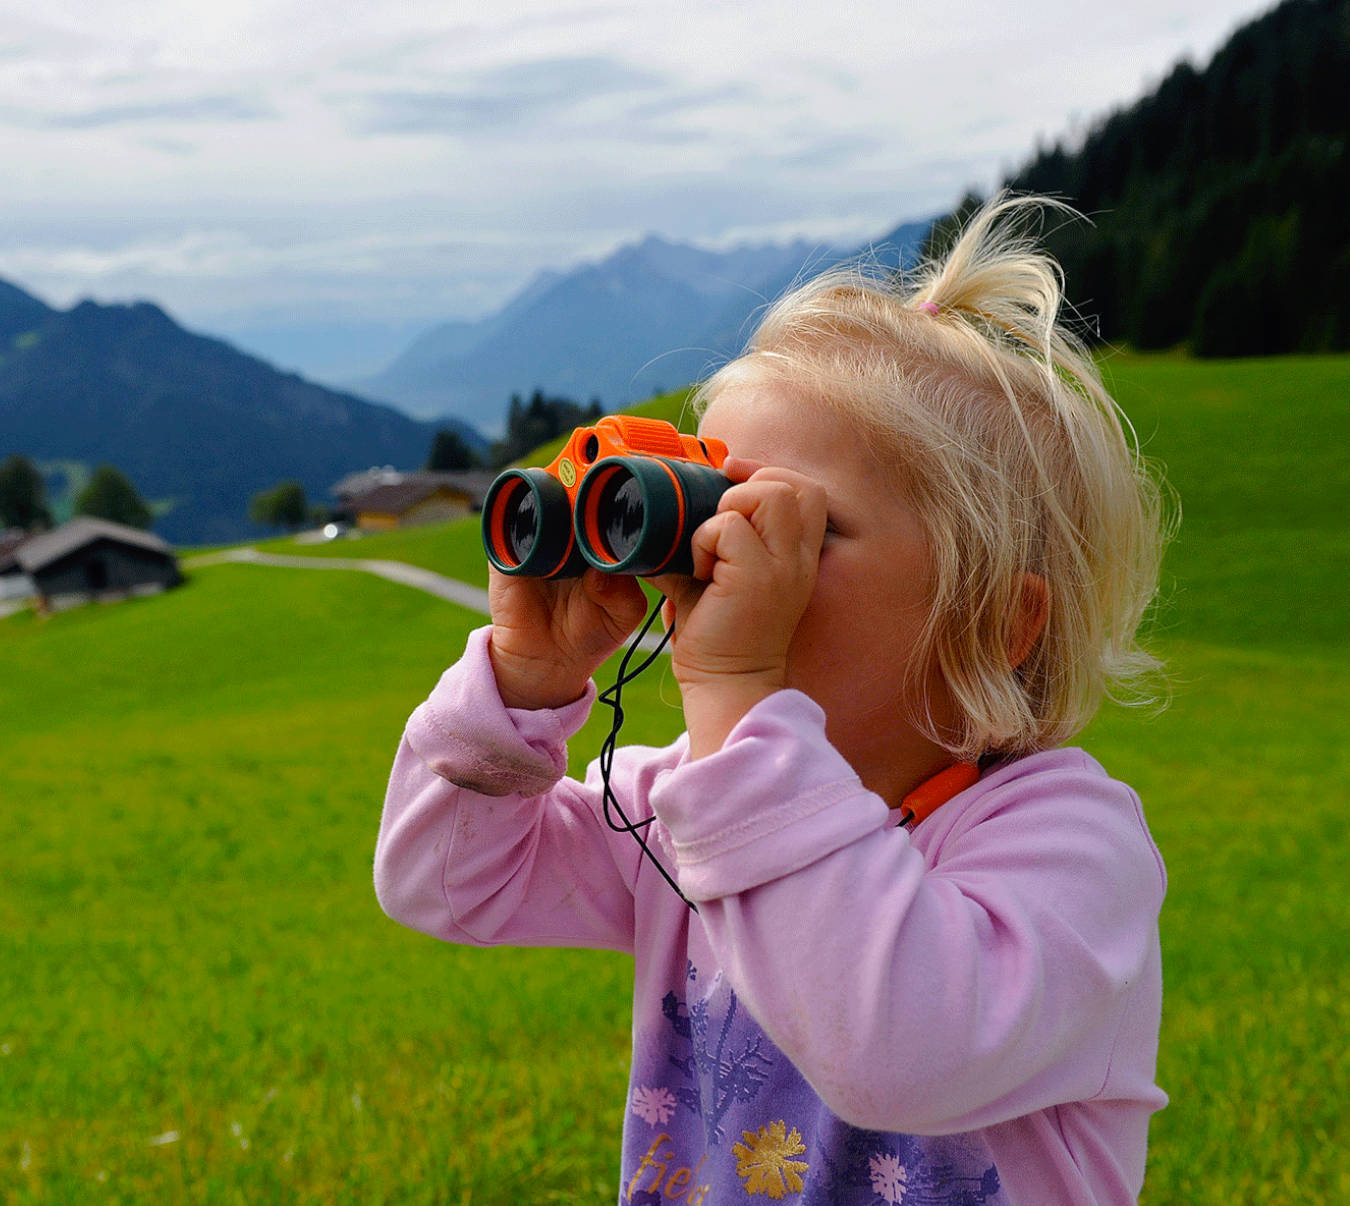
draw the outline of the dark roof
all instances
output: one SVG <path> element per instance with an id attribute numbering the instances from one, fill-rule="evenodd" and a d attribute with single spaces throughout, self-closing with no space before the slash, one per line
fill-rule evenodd
<path id="1" fill-rule="evenodd" d="M 14 554 L 15 560 L 25 572 L 32 573 L 99 539 L 107 539 L 119 543 L 132 545 L 171 557 L 174 551 L 162 538 L 143 530 L 90 517 L 79 517 L 59 527 L 28 540 Z"/>
<path id="2" fill-rule="evenodd" d="M 398 471 L 385 467 L 347 475 L 332 487 L 330 493 L 348 502 L 363 498 L 378 487 L 398 485 L 413 482 L 426 482 L 444 485 L 477 498 L 483 495 L 497 474 L 493 470 L 439 471 Z"/>
<path id="3" fill-rule="evenodd" d="M 454 489 L 438 483 L 412 480 L 380 486 L 349 499 L 347 505 L 352 511 L 400 514 L 444 489 Z"/>
<path id="4" fill-rule="evenodd" d="M 470 471 L 461 473 L 423 473 L 406 475 L 401 481 L 380 485 L 346 499 L 348 510 L 399 514 L 441 491 L 446 490 L 467 496 L 474 504 L 481 499 L 496 474 L 485 471 Z"/>

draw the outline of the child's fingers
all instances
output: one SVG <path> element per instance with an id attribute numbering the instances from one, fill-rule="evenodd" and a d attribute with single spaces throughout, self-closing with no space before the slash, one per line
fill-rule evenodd
<path id="1" fill-rule="evenodd" d="M 731 456 L 727 456 L 721 468 L 723 473 L 735 483 L 747 481 L 757 472 L 767 467 L 763 463 L 746 458 Z"/>
<path id="2" fill-rule="evenodd" d="M 696 581 L 707 582 L 713 578 L 718 561 L 742 562 L 755 561 L 775 556 L 758 526 L 774 531 L 774 544 L 790 548 L 795 538 L 791 529 L 795 526 L 790 504 L 786 497 L 771 501 L 764 498 L 762 490 L 751 494 L 736 494 L 728 503 L 726 494 L 717 513 L 698 527 L 691 537 L 692 570 L 689 576 Z M 776 519 L 768 513 L 776 509 L 784 512 Z"/>
<path id="3" fill-rule="evenodd" d="M 724 493 L 719 505 L 719 514 L 736 513 L 747 519 L 771 556 L 796 560 L 803 556 L 813 556 L 818 552 L 825 528 L 827 501 L 823 488 L 809 479 L 787 470 L 762 469 L 747 482 L 732 487 Z"/>
<path id="4" fill-rule="evenodd" d="M 652 582 L 667 597 L 666 620 L 675 622 L 676 638 L 685 668 L 772 663 L 778 658 L 813 590 L 824 528 L 826 503 L 823 488 L 808 478 L 786 470 L 755 468 L 751 477 L 730 487 L 723 495 L 718 512 L 698 527 L 691 540 L 692 572 L 687 576 L 660 576 Z"/>
<path id="5" fill-rule="evenodd" d="M 496 650 L 503 655 L 514 655 L 519 661 L 566 667 L 587 674 L 615 649 L 641 621 L 646 609 L 645 598 L 634 580 L 589 570 L 583 577 L 554 580 L 506 576 L 492 570 L 489 589 Z"/>
<path id="6" fill-rule="evenodd" d="M 721 588 L 733 590 L 750 589 L 781 597 L 795 594 L 803 582 L 812 577 L 809 572 L 812 555 L 796 530 L 791 511 L 774 519 L 765 519 L 769 508 L 761 504 L 756 510 L 754 519 L 737 509 L 723 511 L 700 527 L 692 542 L 695 573 L 701 580 L 717 582 Z"/>
<path id="7" fill-rule="evenodd" d="M 607 629 L 611 640 L 622 641 L 642 620 L 646 613 L 646 599 L 636 581 L 630 577 L 605 573 L 590 567 L 577 583 L 589 605 L 601 619 Z M 587 623 L 586 618 L 582 616 L 582 624 Z"/>
<path id="8" fill-rule="evenodd" d="M 703 523 L 694 533 L 691 539 L 691 552 L 693 561 L 692 578 L 699 581 L 706 582 L 712 579 L 717 562 L 725 556 L 719 549 L 725 531 L 729 524 L 745 520 L 739 512 L 728 510 L 719 513 Z"/>
<path id="9" fill-rule="evenodd" d="M 826 500 L 823 487 L 810 478 L 790 470 L 773 467 L 759 468 L 749 479 L 732 486 L 722 495 L 721 508 L 734 507 L 745 511 L 743 500 L 792 498 L 797 500 L 805 513 L 824 509 Z"/>
<path id="10" fill-rule="evenodd" d="M 671 574 L 659 576 L 650 580 L 652 584 L 665 598 L 662 610 L 662 622 L 667 629 L 678 625 L 678 621 L 695 605 L 708 584 L 691 576 Z"/>

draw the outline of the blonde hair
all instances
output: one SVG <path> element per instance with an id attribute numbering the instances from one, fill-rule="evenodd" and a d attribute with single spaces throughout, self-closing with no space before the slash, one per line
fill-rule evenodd
<path id="1" fill-rule="evenodd" d="M 916 671 L 935 657 L 960 714 L 957 732 L 941 731 L 925 716 L 929 734 L 958 757 L 1022 754 L 1062 743 L 1086 726 L 1107 693 L 1121 702 L 1150 702 L 1160 663 L 1137 642 L 1139 625 L 1156 591 L 1166 530 L 1163 485 L 1141 455 L 1131 425 L 1109 394 L 1088 348 L 1062 322 L 1063 286 L 1060 268 L 1028 232 L 1031 218 L 1067 207 L 1051 199 L 999 194 L 973 214 L 945 255 L 899 277 L 862 264 L 826 273 L 794 289 L 768 309 L 742 356 L 705 381 L 694 404 L 705 408 L 722 386 L 750 368 L 805 388 L 864 429 L 895 460 L 896 484 L 924 525 L 934 568 L 929 618 L 913 662 Z M 1037 575 L 1049 587 L 1045 628 L 1023 661 L 1012 665 L 1027 574 Z"/>

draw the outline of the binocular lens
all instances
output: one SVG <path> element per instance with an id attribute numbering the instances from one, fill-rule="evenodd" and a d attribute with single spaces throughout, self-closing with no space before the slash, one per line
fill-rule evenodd
<path id="1" fill-rule="evenodd" d="M 629 558 L 637 548 L 642 537 L 646 520 L 646 510 L 640 485 L 636 478 L 616 471 L 609 477 L 601 491 L 597 504 L 598 514 L 603 517 L 602 539 L 607 553 L 616 562 L 622 562 Z"/>
<path id="2" fill-rule="evenodd" d="M 513 491 L 512 497 L 507 501 L 503 522 L 505 540 L 511 556 L 518 562 L 524 562 L 529 556 L 537 541 L 539 529 L 539 513 L 534 494 L 526 488 L 520 487 Z"/>
<path id="3" fill-rule="evenodd" d="M 575 546 L 570 499 L 561 483 L 543 469 L 506 470 L 492 483 L 484 499 L 482 529 L 484 545 L 491 563 L 498 571 L 512 575 L 540 577 L 573 576 L 582 572 L 586 566 Z"/>
<path id="4" fill-rule="evenodd" d="M 605 572 L 644 575 L 691 572 L 693 567 L 690 539 L 697 526 L 716 512 L 719 498 L 731 483 L 722 473 L 708 465 L 646 456 L 609 457 L 596 462 L 582 480 L 575 501 L 575 529 L 580 552 L 587 562 Z"/>

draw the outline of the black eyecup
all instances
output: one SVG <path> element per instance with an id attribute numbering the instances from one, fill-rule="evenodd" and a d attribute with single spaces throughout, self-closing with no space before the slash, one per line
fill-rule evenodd
<path id="1" fill-rule="evenodd" d="M 576 542 L 582 556 L 595 567 L 609 573 L 647 576 L 663 573 L 692 573 L 693 565 L 690 540 L 697 527 L 716 512 L 718 500 L 731 483 L 720 471 L 695 462 L 651 457 L 607 457 L 594 464 L 580 485 L 575 506 Z M 615 473 L 636 479 L 643 501 L 644 525 L 635 549 L 620 561 L 610 556 L 603 543 L 604 518 L 595 513 L 601 487 Z"/>
<path id="2" fill-rule="evenodd" d="M 501 573 L 513 576 L 551 578 L 580 576 L 587 566 L 575 547 L 570 500 L 562 484 L 544 469 L 532 468 L 521 470 L 507 470 L 494 479 L 484 498 L 482 514 L 482 540 L 489 562 Z M 539 519 L 536 539 L 528 554 L 518 561 L 513 554 L 506 533 L 509 506 L 516 490 L 527 489 L 533 494 Z"/>

